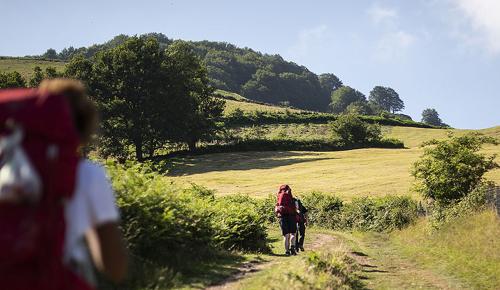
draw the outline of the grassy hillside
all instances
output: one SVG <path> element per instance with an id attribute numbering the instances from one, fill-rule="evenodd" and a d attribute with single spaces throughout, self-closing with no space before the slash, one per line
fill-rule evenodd
<path id="1" fill-rule="evenodd" d="M 25 79 L 29 80 L 33 74 L 33 70 L 37 65 L 43 70 L 48 67 L 55 67 L 59 71 L 63 70 L 66 62 L 58 61 L 42 60 L 38 59 L 20 58 L 0 58 L 0 72 L 11 72 L 16 71 L 20 73 Z"/>
<path id="2" fill-rule="evenodd" d="M 226 99 L 226 106 L 224 111 L 224 115 L 228 115 L 238 109 L 246 113 L 261 112 L 269 112 L 273 113 L 280 112 L 300 112 L 305 111 L 293 108 L 290 108 L 283 106 L 282 107 L 274 105 L 261 103 L 250 100 L 236 93 L 226 91 L 222 90 L 216 90 L 214 95 L 218 95 Z"/>
<path id="3" fill-rule="evenodd" d="M 232 194 L 238 192 L 262 197 L 274 191 L 282 183 L 288 183 L 299 193 L 314 191 L 321 191 L 335 194 L 347 198 L 362 195 L 370 195 L 403 194 L 409 192 L 413 181 L 409 171 L 411 166 L 419 157 L 422 153 L 422 149 L 417 146 L 422 142 L 433 138 L 444 138 L 448 130 L 436 129 L 427 129 L 403 127 L 390 127 L 385 129 L 388 136 L 399 138 L 404 141 L 408 149 L 365 149 L 331 152 L 251 152 L 210 154 L 175 159 L 174 167 L 168 174 L 172 180 L 182 183 L 193 182 L 216 190 L 221 195 Z M 497 169 L 487 174 L 488 178 L 500 184 L 500 170 Z M 492 136 L 497 136 L 500 130 L 500 126 L 480 131 Z M 489 154 L 495 153 L 500 154 L 500 146 L 487 146 L 484 151 Z"/>
<path id="4" fill-rule="evenodd" d="M 471 289 L 500 289 L 500 239 L 500 219 L 491 209 L 459 220 L 436 232 L 429 233 L 425 220 L 415 226 L 402 231 L 393 233 L 392 238 L 402 254 L 420 264 L 439 272 L 451 273 Z"/>

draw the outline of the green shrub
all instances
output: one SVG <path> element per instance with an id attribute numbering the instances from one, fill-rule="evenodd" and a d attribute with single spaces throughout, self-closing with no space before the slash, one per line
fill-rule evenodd
<path id="1" fill-rule="evenodd" d="M 382 137 L 380 125 L 376 124 L 369 124 L 360 119 L 357 115 L 351 114 L 344 114 L 339 116 L 335 121 L 331 122 L 331 127 L 334 134 L 337 137 L 346 145 L 359 145 L 375 143 L 381 140 Z"/>
<path id="2" fill-rule="evenodd" d="M 254 199 L 247 196 L 239 195 L 218 198 L 212 208 L 212 226 L 215 230 L 214 235 L 214 241 L 218 247 L 230 250 L 238 249 L 239 250 L 268 250 L 267 246 L 266 217 L 259 212 Z"/>
<path id="3" fill-rule="evenodd" d="M 380 231 L 400 229 L 412 223 L 417 219 L 419 211 L 417 203 L 409 197 L 403 196 L 388 196 L 380 198 L 356 198 L 345 205 L 342 211 L 342 227 L 347 229 Z"/>
<path id="4" fill-rule="evenodd" d="M 372 198 L 365 197 L 361 198 L 356 198 L 349 202 L 344 202 L 337 197 L 317 192 L 313 192 L 302 196 L 301 201 L 308 210 L 308 220 L 311 225 L 317 225 L 332 229 L 358 230 L 369 231 L 387 231 L 404 228 L 415 221 L 419 217 L 420 209 L 418 203 L 407 196 L 391 196 Z"/>
<path id="5" fill-rule="evenodd" d="M 322 194 L 318 192 L 312 192 L 312 193 L 304 195 L 301 200 L 308 210 L 308 222 L 311 224 L 319 225 L 330 228 L 335 229 L 340 227 L 340 214 L 343 206 L 343 202 L 339 198 L 332 195 L 328 195 Z"/>
<path id="6" fill-rule="evenodd" d="M 430 224 L 432 228 L 437 229 L 441 228 L 444 225 L 452 222 L 458 219 L 475 213 L 484 209 L 488 202 L 489 197 L 487 193 L 489 188 L 494 185 L 490 182 L 485 182 L 478 185 L 473 191 L 457 202 L 447 205 L 436 204 L 430 207 L 431 214 L 430 215 Z"/>
<path id="7" fill-rule="evenodd" d="M 177 267 L 186 259 L 200 259 L 211 251 L 211 236 L 213 236 L 213 230 L 211 226 L 210 217 L 204 205 L 206 201 L 202 198 L 192 199 L 188 198 L 188 194 L 180 195 L 181 191 L 172 185 L 168 184 L 144 167 L 137 165 L 128 168 L 114 164 L 108 164 L 108 171 L 111 177 L 122 219 L 122 228 L 129 247 L 133 254 L 147 260 L 157 263 Z"/>
<path id="8" fill-rule="evenodd" d="M 120 209 L 122 217 L 122 228 L 132 254 L 144 260 L 158 264 L 180 269 L 185 266 L 187 261 L 194 262 L 209 258 L 221 250 L 267 250 L 265 226 L 266 216 L 259 211 L 260 204 L 248 197 L 242 196 L 234 196 L 222 198 L 215 198 L 213 192 L 205 188 L 194 185 L 187 189 L 181 189 L 168 182 L 160 175 L 153 172 L 149 166 L 131 163 L 121 165 L 111 162 L 106 165 L 116 193 L 117 203 Z"/>
<path id="9" fill-rule="evenodd" d="M 412 174 L 418 182 L 415 187 L 425 198 L 429 198 L 444 206 L 451 204 L 455 201 L 464 197 L 481 183 L 483 176 L 486 172 L 499 166 L 495 161 L 495 155 L 491 156 L 487 156 L 478 152 L 484 144 L 498 144 L 494 138 L 484 136 L 478 133 L 472 133 L 462 136 L 454 136 L 451 132 L 446 140 L 432 140 L 423 144 L 423 146 L 427 146 L 421 159 L 416 162 L 413 167 Z"/>
<path id="10" fill-rule="evenodd" d="M 276 202 L 276 195 L 272 194 L 269 194 L 266 198 L 262 199 L 253 199 L 255 203 L 256 210 L 261 216 L 266 223 L 275 223 L 278 221 L 274 211 L 275 206 Z"/>

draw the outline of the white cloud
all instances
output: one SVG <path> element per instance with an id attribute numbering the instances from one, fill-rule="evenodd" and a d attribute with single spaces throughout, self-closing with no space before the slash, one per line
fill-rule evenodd
<path id="1" fill-rule="evenodd" d="M 404 56 L 406 50 L 412 46 L 415 42 L 417 38 L 413 35 L 407 32 L 402 30 L 398 30 L 398 31 L 387 33 L 382 36 L 379 40 L 375 48 L 374 55 L 375 59 L 379 61 L 386 61 L 397 60 Z"/>
<path id="2" fill-rule="evenodd" d="M 299 60 L 310 55 L 312 50 L 316 50 L 325 46 L 327 38 L 329 37 L 328 31 L 328 27 L 325 25 L 321 25 L 308 29 L 300 30 L 297 41 L 293 46 L 289 48 L 288 54 L 294 58 Z"/>
<path id="3" fill-rule="evenodd" d="M 473 28 L 473 33 L 460 33 L 460 35 L 468 44 L 473 43 L 479 44 L 486 48 L 490 52 L 494 54 L 500 54 L 500 1 L 496 0 L 452 0 L 456 8 L 461 12 L 461 16 L 465 16 L 466 22 Z"/>
<path id="4" fill-rule="evenodd" d="M 398 14 L 396 10 L 392 8 L 379 6 L 380 5 L 376 4 L 368 9 L 367 12 L 371 19 L 375 24 L 377 24 L 385 22 L 389 22 L 397 18 Z"/>

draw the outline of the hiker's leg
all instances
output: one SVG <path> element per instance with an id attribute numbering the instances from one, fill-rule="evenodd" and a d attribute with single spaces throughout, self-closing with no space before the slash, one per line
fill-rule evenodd
<path id="1" fill-rule="evenodd" d="M 288 235 L 287 228 L 286 219 L 283 217 L 281 217 L 279 223 L 280 221 L 280 226 L 282 233 L 283 238 L 284 236 L 285 245 L 285 249 L 288 250 L 287 241 L 287 233 Z"/>
<path id="2" fill-rule="evenodd" d="M 298 241 L 298 246 L 302 248 L 304 243 L 305 233 L 305 224 L 301 222 L 300 221 L 298 231 L 300 235 L 300 237 Z"/>
<path id="3" fill-rule="evenodd" d="M 286 234 L 284 237 L 284 242 L 285 250 L 288 251 L 289 251 L 290 247 L 290 242 L 289 237 L 290 239 L 290 234 Z"/>
<path id="4" fill-rule="evenodd" d="M 292 245 L 291 249 L 291 253 L 294 254 L 296 253 L 296 239 L 295 239 L 297 228 L 297 224 L 295 218 L 295 216 L 291 217 L 289 222 L 290 230 L 290 244 Z"/>
<path id="5" fill-rule="evenodd" d="M 297 249 L 300 245 L 299 242 L 299 235 L 300 237 L 299 232 L 299 231 L 297 228 L 296 235 L 296 241 L 295 245 Z"/>

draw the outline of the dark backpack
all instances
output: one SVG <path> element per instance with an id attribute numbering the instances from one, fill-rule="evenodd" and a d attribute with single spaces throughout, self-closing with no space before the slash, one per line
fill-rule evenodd
<path id="1" fill-rule="evenodd" d="M 3 146 L 0 158 L 0 288 L 14 290 L 37 289 L 42 290 L 91 289 L 63 265 L 63 249 L 65 232 L 64 199 L 71 198 L 75 187 L 76 171 L 79 158 L 77 151 L 79 140 L 66 98 L 62 96 L 42 94 L 35 89 L 0 90 L 0 142 Z"/>

